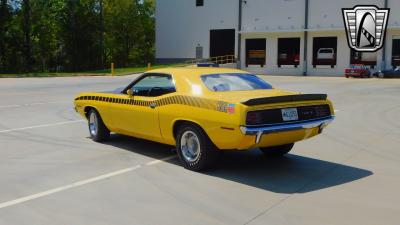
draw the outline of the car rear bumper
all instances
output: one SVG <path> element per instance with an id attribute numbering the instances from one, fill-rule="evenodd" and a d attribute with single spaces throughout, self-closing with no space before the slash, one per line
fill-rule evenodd
<path id="1" fill-rule="evenodd" d="M 282 132 L 306 129 L 318 128 L 318 132 L 321 133 L 324 128 L 333 121 L 335 117 L 334 116 L 330 116 L 322 119 L 318 119 L 310 121 L 296 123 L 284 124 L 280 125 L 258 126 L 257 127 L 243 126 L 240 127 L 241 132 L 245 135 L 254 135 L 256 136 L 255 140 L 255 144 L 259 144 L 261 140 L 262 135 L 266 134 Z"/>

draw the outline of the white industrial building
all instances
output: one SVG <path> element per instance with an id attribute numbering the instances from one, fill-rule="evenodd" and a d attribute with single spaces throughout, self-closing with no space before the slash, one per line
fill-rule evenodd
<path id="1" fill-rule="evenodd" d="M 397 13 L 400 9 L 400 0 L 157 0 L 156 9 L 156 57 L 158 62 L 175 62 L 198 58 L 207 58 L 225 55 L 235 55 L 239 60 L 240 67 L 246 70 L 264 74 L 313 75 L 343 75 L 343 70 L 351 64 L 360 63 L 369 65 L 373 70 L 400 66 L 400 17 Z M 356 5 L 375 5 L 381 8 L 391 8 L 389 17 L 384 48 L 374 53 L 366 53 L 360 54 L 350 50 L 348 46 L 341 8 L 352 8 Z M 334 60 L 327 61 L 321 60 L 323 54 L 335 54 Z"/>

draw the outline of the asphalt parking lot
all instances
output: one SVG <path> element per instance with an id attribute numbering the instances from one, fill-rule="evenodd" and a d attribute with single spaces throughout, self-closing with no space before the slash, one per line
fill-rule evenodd
<path id="1" fill-rule="evenodd" d="M 282 159 L 269 159 L 261 156 L 258 151 L 225 153 L 214 170 L 203 173 L 191 172 L 180 167 L 171 147 L 114 134 L 109 142 L 102 144 L 91 142 L 86 124 L 74 111 L 72 101 L 75 94 L 82 91 L 98 91 L 111 90 L 129 83 L 134 76 L 119 77 L 43 78 L 9 79 L 0 79 L 0 224 L 8 225 L 15 224 L 39 225 L 122 224 L 154 225 L 165 224 L 177 225 L 206 224 L 287 224 L 318 225 L 336 224 L 391 225 L 400 224 L 400 80 L 358 79 L 307 77 L 262 76 L 276 87 L 308 93 L 327 93 L 337 109 L 337 119 L 320 136 L 297 144 L 291 154 Z"/>

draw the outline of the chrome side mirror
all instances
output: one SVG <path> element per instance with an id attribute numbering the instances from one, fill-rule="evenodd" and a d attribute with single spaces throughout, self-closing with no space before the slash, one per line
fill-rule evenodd
<path id="1" fill-rule="evenodd" d="M 134 95 L 134 93 L 132 89 L 128 89 L 127 92 L 127 93 L 129 97 L 133 97 Z"/>

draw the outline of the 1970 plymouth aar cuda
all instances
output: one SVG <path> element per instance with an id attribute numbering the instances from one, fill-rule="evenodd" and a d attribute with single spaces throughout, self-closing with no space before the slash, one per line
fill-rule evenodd
<path id="1" fill-rule="evenodd" d="M 75 97 L 75 109 L 88 120 L 89 131 L 92 139 L 98 142 L 106 140 L 112 132 L 140 138 L 171 145 L 176 145 L 177 153 L 183 166 L 188 169 L 197 171 L 207 168 L 217 157 L 218 153 L 224 150 L 245 150 L 258 147 L 265 155 L 280 156 L 288 153 L 296 142 L 318 135 L 334 118 L 334 110 L 332 104 L 325 94 L 303 94 L 276 89 L 257 76 L 241 70 L 218 68 L 173 68 L 152 70 L 141 75 L 126 87 L 113 92 L 95 93 L 82 93 Z"/>

